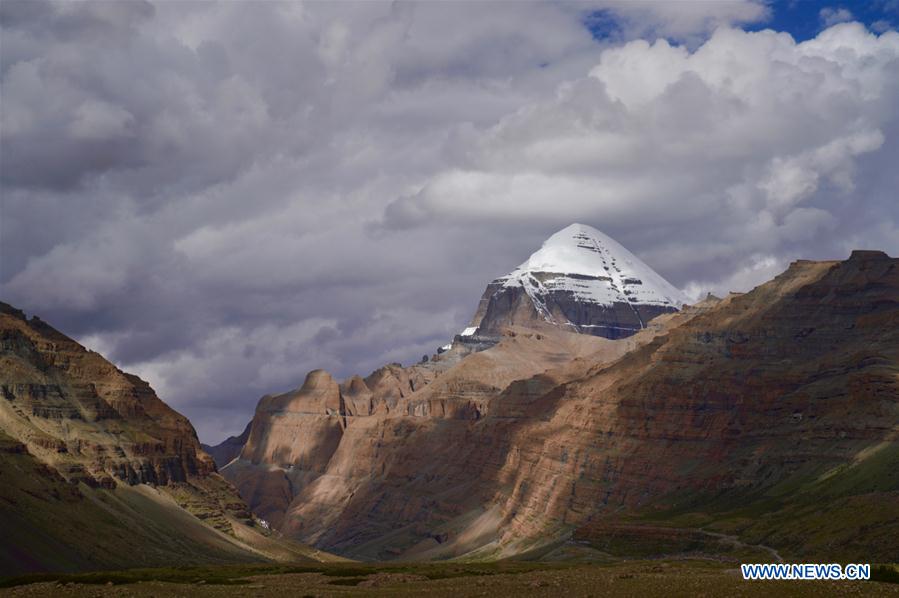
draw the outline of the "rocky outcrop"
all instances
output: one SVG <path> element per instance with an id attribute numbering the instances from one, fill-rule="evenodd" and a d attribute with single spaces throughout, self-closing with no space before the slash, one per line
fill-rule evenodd
<path id="1" fill-rule="evenodd" d="M 364 380 L 319 384 L 328 392 L 296 394 L 278 402 L 291 407 L 277 413 L 260 403 L 258 439 L 224 471 L 243 488 L 264 471 L 276 471 L 286 479 L 284 500 L 278 506 L 278 528 L 290 536 L 358 558 L 440 558 L 463 555 L 493 558 L 527 551 L 576 527 L 620 515 L 672 508 L 690 501 L 711 510 L 716 501 L 749 502 L 772 492 L 781 498 L 758 507 L 772 512 L 789 503 L 794 491 L 832 475 L 836 485 L 820 500 L 829 505 L 899 499 L 895 477 L 866 478 L 899 465 L 899 261 L 878 252 L 855 252 L 844 262 L 796 262 L 782 275 L 748 293 L 709 299 L 681 312 L 661 315 L 637 335 L 617 341 L 566 333 L 554 327 L 506 329 L 493 349 L 466 355 L 447 369 L 433 371 L 426 386 L 405 385 L 419 373 L 395 369 Z M 856 534 L 857 547 L 884 558 L 890 544 L 866 542 L 873 534 Z M 846 555 L 847 541 L 840 539 L 818 554 Z M 879 518 L 881 529 L 899 531 L 894 519 Z M 795 554 L 808 554 L 808 545 L 797 540 Z M 303 412 L 314 412 L 315 423 L 303 421 Z M 794 522 L 809 514 L 798 510 Z"/>

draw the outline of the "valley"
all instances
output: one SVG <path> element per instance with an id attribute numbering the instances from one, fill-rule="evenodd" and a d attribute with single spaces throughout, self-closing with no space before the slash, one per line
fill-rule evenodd
<path id="1" fill-rule="evenodd" d="M 661 570 L 688 593 L 695 575 L 727 588 L 739 562 L 875 562 L 891 567 L 899 533 L 899 260 L 876 251 L 856 251 L 845 261 L 796 261 L 786 271 L 750 292 L 688 304 L 666 297 L 666 309 L 621 337 L 622 301 L 632 312 L 665 289 L 616 294 L 616 279 L 636 287 L 659 276 L 630 257 L 605 256 L 606 263 L 625 266 L 623 275 L 595 279 L 613 290 L 596 296 L 545 285 L 509 296 L 509 279 L 491 282 L 472 322 L 449 346 L 414 365 L 389 364 L 369 374 L 338 381 L 323 370 L 312 371 L 295 391 L 262 397 L 244 433 L 202 449 L 190 423 L 158 399 L 152 389 L 44 323 L 3 305 L 0 511 L 7 540 L 1 553 L 4 574 L 174 566 L 212 569 L 149 569 L 141 590 L 182 580 L 189 571 L 228 572 L 221 582 L 274 591 L 289 578 L 329 595 L 354 566 L 365 569 L 344 584 L 381 591 L 441 591 L 442 572 L 503 594 L 519 586 L 581 592 L 585 584 L 652 585 Z M 597 249 L 614 243 L 579 225 L 560 232 L 526 263 L 563 271 L 570 280 L 585 280 Z M 586 274 L 567 272 L 582 256 L 587 253 Z M 72 578 L 76 592 L 91 578 Z M 541 270 L 544 283 L 561 275 Z M 111 583 L 134 583 L 128 573 Z M 606 323 L 619 332 L 600 335 Z"/>

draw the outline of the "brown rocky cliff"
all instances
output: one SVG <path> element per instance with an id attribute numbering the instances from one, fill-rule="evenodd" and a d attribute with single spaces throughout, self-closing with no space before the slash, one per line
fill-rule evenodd
<path id="1" fill-rule="evenodd" d="M 0 431 L 25 446 L 29 454 L 73 485 L 82 483 L 94 488 L 108 489 L 146 484 L 162 488 L 183 507 L 219 530 L 231 534 L 237 521 L 250 522 L 248 509 L 233 487 L 218 475 L 213 459 L 202 450 L 194 429 L 188 420 L 159 399 L 148 383 L 117 368 L 95 352 L 86 349 L 36 317 L 28 320 L 22 312 L 6 304 L 0 306 Z"/>
<path id="2" fill-rule="evenodd" d="M 6 305 L 0 315 L 0 387 L 4 400 L 0 402 L 0 424 L 6 433 L 24 443 L 42 460 L 58 468 L 64 476 L 82 475 L 87 483 L 110 484 L 114 478 L 130 484 L 141 483 L 163 484 L 184 481 L 190 476 L 215 472 L 213 460 L 201 450 L 194 430 L 189 421 L 160 401 L 148 384 L 137 377 L 123 372 L 95 353 L 86 349 L 37 318 L 26 320 L 22 313 Z"/>
<path id="3" fill-rule="evenodd" d="M 458 362 L 451 353 L 443 359 L 402 369 L 395 364 L 380 369 L 364 379 L 356 375 L 338 387 L 341 403 L 340 417 L 321 408 L 319 396 L 302 390 L 260 400 L 250 438 L 242 455 L 223 470 L 224 475 L 235 484 L 256 512 L 282 530 L 306 538 L 304 528 L 314 534 L 356 526 L 366 517 L 355 513 L 368 507 L 355 505 L 355 497 L 370 497 L 386 493 L 391 496 L 380 508 L 399 511 L 384 518 L 402 518 L 425 503 L 429 483 L 436 488 L 445 483 L 456 485 L 450 494 L 459 496 L 459 504 L 489 498 L 471 487 L 476 478 L 465 480 L 467 462 L 478 458 L 478 446 L 465 440 L 471 426 L 488 415 L 488 403 L 512 381 L 551 368 L 568 368 L 584 364 L 571 360 L 592 355 L 591 363 L 616 358 L 638 341 L 616 342 L 547 327 L 541 331 L 511 329 L 496 347 L 467 355 Z M 455 472 L 451 475 L 436 477 L 425 472 L 445 467 Z M 424 483 L 420 488 L 407 484 L 412 477 Z M 448 454 L 458 450 L 474 451 L 458 457 Z M 333 381 L 327 378 L 332 397 L 335 390 Z M 307 450 L 320 457 L 310 461 Z M 323 373 L 314 373 L 318 380 L 326 379 Z M 436 426 L 441 433 L 430 434 Z M 283 520 L 289 510 L 290 521 Z"/>
<path id="4" fill-rule="evenodd" d="M 373 414 L 386 415 L 396 408 L 399 401 L 427 383 L 441 366 L 437 363 L 403 369 L 397 364 L 386 366 L 372 373 L 368 378 L 354 377 L 341 386 L 324 370 L 315 370 L 309 373 L 301 388 L 281 395 L 263 397 L 257 406 L 247 440 L 236 460 L 222 470 L 258 515 L 277 527 L 281 526 L 283 515 L 296 495 L 327 472 L 332 459 L 351 423 Z"/>

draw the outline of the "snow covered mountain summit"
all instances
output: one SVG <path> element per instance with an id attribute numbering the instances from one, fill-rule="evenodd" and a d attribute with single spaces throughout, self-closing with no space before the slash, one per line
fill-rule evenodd
<path id="1" fill-rule="evenodd" d="M 620 244 L 595 228 L 581 224 L 573 224 L 551 236 L 542 247 L 512 272 L 491 282 L 482 297 L 477 312 L 469 325 L 459 336 L 482 338 L 495 337 L 504 326 L 544 322 L 570 330 L 614 339 L 629 336 L 645 327 L 648 321 L 658 315 L 678 310 L 687 300 L 683 294 Z"/>

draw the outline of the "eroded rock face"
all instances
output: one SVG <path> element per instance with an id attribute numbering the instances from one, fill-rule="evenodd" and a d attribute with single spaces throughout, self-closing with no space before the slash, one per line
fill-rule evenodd
<path id="1" fill-rule="evenodd" d="M 0 302 L 0 432 L 25 448 L 29 456 L 73 486 L 83 483 L 92 488 L 114 490 L 121 486 L 149 485 L 162 489 L 185 509 L 213 527 L 230 534 L 236 521 L 250 522 L 250 514 L 246 505 L 231 485 L 219 476 L 212 458 L 202 450 L 190 422 L 159 399 L 148 384 L 136 376 L 121 371 L 98 354 L 88 350 L 37 318 L 27 319 L 24 313 Z"/>
<path id="2" fill-rule="evenodd" d="M 194 430 L 188 420 L 164 404 L 145 381 L 119 370 L 96 353 L 87 350 L 37 318 L 27 320 L 22 312 L 3 303 L 0 312 L 0 375 L 0 426 L 9 435 L 24 443 L 41 460 L 57 468 L 65 477 L 80 476 L 89 484 L 111 484 L 113 478 L 129 484 L 182 482 L 193 476 L 214 473 L 215 467 L 211 458 L 201 450 Z"/>
<path id="3" fill-rule="evenodd" d="M 364 379 L 357 376 L 340 385 L 324 370 L 309 372 L 301 388 L 281 395 L 263 397 L 257 406 L 247 441 L 237 458 L 223 469 L 226 477 L 234 483 L 257 514 L 279 528 L 285 512 L 297 494 L 326 474 L 351 422 L 370 416 L 385 416 L 396 408 L 400 400 L 426 384 L 441 365 L 439 360 L 411 368 L 403 368 L 396 364 L 383 367 Z"/>
<path id="4" fill-rule="evenodd" d="M 387 528 L 371 519 L 371 508 L 387 520 L 416 520 L 411 538 L 429 537 L 435 521 L 442 521 L 446 514 L 430 507 L 433 492 L 443 493 L 440 503 L 458 514 L 469 508 L 478 508 L 491 497 L 476 486 L 480 483 L 470 463 L 488 455 L 481 442 L 503 447 L 496 439 L 473 437 L 471 427 L 489 418 L 492 401 L 514 380 L 548 369 L 584 368 L 586 361 L 571 361 L 589 356 L 591 364 L 612 360 L 637 344 L 637 340 L 619 342 L 547 328 L 543 331 L 508 329 L 497 346 L 459 358 L 460 347 L 409 369 L 390 364 L 365 378 L 354 376 L 339 386 L 319 371 L 312 374 L 321 384 L 304 383 L 304 389 L 276 397 L 265 397 L 260 401 L 245 451 L 222 470 L 258 514 L 292 537 L 315 538 L 323 545 L 347 532 L 355 539 L 339 545 L 350 553 L 373 558 L 394 558 L 396 547 L 380 545 L 356 553 L 354 547 L 367 537 L 376 540 Z M 322 408 L 321 395 L 307 392 L 311 386 L 327 386 L 329 397 L 339 393 L 340 410 L 336 414 Z M 310 449 L 320 457 L 313 461 L 307 457 Z M 452 475 L 433 473 L 448 468 Z M 367 521 L 375 527 L 361 531 Z M 464 449 L 465 458 L 453 454 Z"/>
<path id="5" fill-rule="evenodd" d="M 785 273 L 748 293 L 709 299 L 682 312 L 662 315 L 638 335 L 618 341 L 560 332 L 557 328 L 507 330 L 495 348 L 465 356 L 451 367 L 389 368 L 365 379 L 354 378 L 339 386 L 328 379 L 325 393 L 300 394 L 282 400 L 298 413 L 314 412 L 314 416 L 272 411 L 260 404 L 258 440 L 225 472 L 243 488 L 273 471 L 282 476 L 284 499 L 278 506 L 278 527 L 286 534 L 347 555 L 365 558 L 432 558 L 470 554 L 492 557 L 521 552 L 565 529 L 625 511 L 662 507 L 683 496 L 713 496 L 729 492 L 759 493 L 776 485 L 860 463 L 861 457 L 896 444 L 899 418 L 899 261 L 878 252 L 856 252 L 845 262 L 795 262 Z M 341 405 L 336 413 L 328 412 L 324 395 Z M 292 435 L 304 439 L 295 448 Z M 417 375 L 428 384 L 416 386 Z"/>

